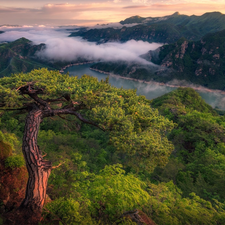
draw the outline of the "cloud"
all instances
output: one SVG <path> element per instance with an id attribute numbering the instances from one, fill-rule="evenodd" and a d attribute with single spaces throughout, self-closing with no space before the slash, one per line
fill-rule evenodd
<path id="1" fill-rule="evenodd" d="M 171 0 L 107 0 L 85 0 L 81 1 L 77 0 L 68 0 L 68 3 L 61 3 L 64 1 L 56 0 L 44 0 L 36 1 L 26 0 L 22 1 L 14 0 L 2 0 L 0 8 L 0 20 L 2 24 L 17 24 L 21 25 L 24 24 L 33 25 L 37 24 L 68 25 L 72 24 L 83 25 L 93 25 L 97 23 L 102 23 L 117 22 L 138 14 L 143 17 L 155 17 L 169 15 L 177 11 L 183 14 L 191 15 L 194 14 L 199 15 L 204 13 L 207 11 L 218 11 L 225 12 L 224 0 L 219 0 L 215 1 L 209 0 Z"/>
<path id="2" fill-rule="evenodd" d="M 132 0 L 133 3 L 141 3 L 145 4 L 149 2 L 148 0 Z"/>
<path id="3" fill-rule="evenodd" d="M 50 4 L 50 3 L 38 8 L 32 8 L 0 7 L 0 19 L 1 23 L 6 24 L 20 24 L 18 25 L 27 24 L 29 25 L 42 24 L 66 25 L 73 24 L 86 24 L 93 25 L 97 23 L 101 23 L 107 21 L 110 14 L 115 14 L 114 12 L 118 10 L 118 7 L 113 7 L 117 4 L 109 4 L 108 2 L 104 3 L 105 2 L 101 3 L 77 4 Z"/>
<path id="4" fill-rule="evenodd" d="M 128 6 L 122 8 L 124 9 L 139 9 L 148 8 L 148 6 L 142 5 L 137 5 L 133 6 Z"/>
<path id="5" fill-rule="evenodd" d="M 16 40 L 22 37 L 24 37 L 30 40 L 35 44 L 45 43 L 49 38 L 52 38 L 58 36 L 59 38 L 63 38 L 68 36 L 68 33 L 64 32 L 60 32 L 56 30 L 51 28 L 39 26 L 35 27 L 24 26 L 26 27 L 16 27 L 18 28 L 10 27 L 2 27 L 1 30 L 6 31 L 2 34 L 0 34 L 0 42 L 7 41 L 11 42 L 12 41 Z"/>
<path id="6" fill-rule="evenodd" d="M 94 26 L 88 27 L 88 29 L 100 29 L 109 28 L 120 29 L 125 26 L 126 27 L 132 27 L 138 25 L 138 23 L 134 23 L 123 25 L 120 23 L 118 22 L 116 23 L 100 24 L 98 24 Z"/>
<path id="7" fill-rule="evenodd" d="M 96 43 L 87 41 L 77 37 L 76 38 L 68 37 L 68 32 L 63 27 L 56 29 L 44 27 L 21 27 L 19 28 L 4 28 L 5 32 L 6 33 L 0 34 L 0 41 L 13 41 L 19 38 L 24 37 L 30 40 L 35 44 L 46 43 L 46 48 L 38 53 L 37 56 L 43 59 L 52 60 L 63 61 L 67 61 L 69 62 L 74 61 L 79 58 L 84 58 L 88 60 L 116 61 L 136 62 L 142 64 L 154 65 L 139 57 L 141 55 L 145 53 L 150 50 L 153 50 L 161 46 L 161 44 L 139 41 L 131 40 L 125 43 L 120 43 L 116 42 L 106 43 L 98 45 Z"/>
<path id="8" fill-rule="evenodd" d="M 136 62 L 142 64 L 152 64 L 139 57 L 139 55 L 143 54 L 150 50 L 156 49 L 158 47 L 162 45 L 158 44 L 151 44 L 147 42 L 131 40 L 125 43 L 115 43 L 117 42 L 110 43 L 106 43 L 98 45 L 95 43 L 86 41 L 79 38 L 67 38 L 69 37 L 61 38 L 56 38 L 58 37 L 49 39 L 45 42 L 47 46 L 47 48 L 38 53 L 38 56 L 42 58 L 52 59 L 62 61 L 71 61 L 75 60 L 79 58 L 84 58 L 88 60 L 92 60 L 97 61 L 95 60 L 110 61 L 119 61 Z"/>

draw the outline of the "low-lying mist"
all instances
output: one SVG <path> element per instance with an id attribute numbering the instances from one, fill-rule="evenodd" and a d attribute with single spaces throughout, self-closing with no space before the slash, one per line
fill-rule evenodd
<path id="1" fill-rule="evenodd" d="M 46 48 L 42 50 L 36 55 L 42 59 L 67 62 L 75 61 L 80 58 L 92 61 L 119 61 L 134 62 L 142 64 L 153 65 L 152 63 L 147 61 L 139 56 L 149 51 L 150 50 L 154 50 L 162 44 L 144 42 L 140 41 L 131 40 L 125 43 L 112 42 L 108 43 L 100 44 L 99 45 L 93 42 L 89 42 L 78 37 L 68 37 L 69 33 L 66 29 L 39 27 L 23 27 L 19 28 L 4 28 L 5 33 L 0 34 L 0 42 L 7 41 L 13 41 L 22 37 L 24 37 L 30 40 L 35 44 L 46 43 Z"/>

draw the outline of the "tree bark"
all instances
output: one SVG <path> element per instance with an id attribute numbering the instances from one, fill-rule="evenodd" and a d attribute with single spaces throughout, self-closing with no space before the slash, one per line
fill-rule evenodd
<path id="1" fill-rule="evenodd" d="M 24 155 L 29 176 L 27 184 L 26 193 L 25 197 L 18 210 L 23 214 L 22 212 L 26 212 L 28 217 L 36 217 L 36 219 L 40 218 L 46 195 L 47 184 L 50 173 L 52 166 L 50 161 L 43 160 L 42 154 L 37 144 L 37 139 L 38 133 L 43 117 L 43 111 L 37 108 L 30 111 L 26 118 L 25 130 L 24 133 L 22 150 Z"/>
<path id="2" fill-rule="evenodd" d="M 85 123 L 90 124 L 104 130 L 96 124 L 83 118 L 77 111 L 83 108 L 83 103 L 79 106 L 67 105 L 69 106 L 59 109 L 51 109 L 45 101 L 39 98 L 34 94 L 28 95 L 37 102 L 29 105 L 26 109 L 30 111 L 29 112 L 26 118 L 22 149 L 26 164 L 27 169 L 29 176 L 27 184 L 26 192 L 25 197 L 20 206 L 15 212 L 9 213 L 7 222 L 6 224 L 14 225 L 21 224 L 32 225 L 36 225 L 41 220 L 41 216 L 42 210 L 46 196 L 47 184 L 49 176 L 51 172 L 52 166 L 51 162 L 44 160 L 40 149 L 37 144 L 37 139 L 40 126 L 42 119 L 46 117 L 50 117 L 63 114 L 67 115 L 68 114 L 76 116 L 79 120 Z M 33 89 L 27 91 L 33 91 Z"/>

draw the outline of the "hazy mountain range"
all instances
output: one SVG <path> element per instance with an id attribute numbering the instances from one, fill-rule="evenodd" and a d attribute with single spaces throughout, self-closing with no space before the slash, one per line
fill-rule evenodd
<path id="1" fill-rule="evenodd" d="M 137 16 L 131 17 L 120 22 L 122 28 L 109 27 L 100 29 L 82 28 L 77 32 L 69 31 L 68 35 L 71 36 L 81 37 L 90 41 L 96 41 L 98 44 L 81 41 L 78 39 L 68 38 L 63 41 L 70 47 L 65 48 L 60 46 L 59 40 L 54 43 L 55 39 L 49 39 L 54 49 L 48 49 L 46 44 L 35 44 L 24 37 L 13 42 L 0 44 L 0 77 L 5 76 L 10 76 L 11 73 L 24 72 L 28 72 L 36 68 L 46 67 L 50 69 L 57 69 L 59 70 L 67 64 L 92 60 L 98 62 L 91 68 L 147 81 L 152 80 L 163 82 L 168 82 L 172 80 L 183 80 L 210 88 L 221 89 L 225 89 L 224 80 L 225 66 L 225 15 L 218 12 L 212 13 L 206 13 L 201 16 L 188 16 L 175 13 L 170 16 L 153 18 L 149 17 L 145 18 Z M 139 42 L 127 42 L 130 39 L 152 42 L 163 43 L 169 43 L 163 45 L 155 50 L 148 51 L 140 57 L 146 62 L 142 62 L 135 55 L 128 60 L 126 60 L 130 53 L 122 50 L 130 49 Z M 109 42 L 109 41 L 116 41 L 128 43 L 125 47 L 122 45 Z M 70 54 L 79 47 L 79 54 Z M 149 46 L 141 43 L 142 49 Z M 81 45 L 85 45 L 85 49 L 80 49 Z M 72 55 L 66 59 L 63 55 Z M 119 57 L 109 57 L 110 52 L 112 55 Z M 55 57 L 57 54 L 63 54 L 60 57 Z M 133 50 L 137 55 L 137 48 Z M 110 44 L 99 44 L 102 43 L 108 42 Z M 48 54 L 48 57 L 44 57 L 44 54 Z M 40 52 L 42 53 L 40 58 Z"/>
<path id="2" fill-rule="evenodd" d="M 6 76 L 10 76 L 13 73 L 25 72 L 29 72 L 34 69 L 42 68 L 46 68 L 54 70 L 56 69 L 59 70 L 68 64 L 68 61 L 62 61 L 58 60 L 58 61 L 50 59 L 43 58 L 38 56 L 39 55 L 37 54 L 46 49 L 46 44 L 43 43 L 35 45 L 34 44 L 33 42 L 25 38 L 21 38 L 17 40 L 9 43 L 5 42 L 1 44 L 0 45 L 0 77 Z M 83 59 L 83 60 L 79 58 L 74 61 L 78 62 L 82 62 L 86 60 Z M 69 62 L 72 63 L 72 61 Z"/>
<path id="3" fill-rule="evenodd" d="M 39 45 L 32 45 L 32 42 L 24 38 L 22 38 L 10 43 L 2 43 L 0 46 L 0 77 L 5 76 L 10 76 L 11 73 L 23 72 L 27 72 L 32 70 L 35 69 L 43 67 L 49 67 L 45 64 L 43 64 L 37 61 L 35 57 L 35 53 L 45 46 L 43 44 Z"/>
<path id="4" fill-rule="evenodd" d="M 216 32 L 225 29 L 225 15 L 219 12 L 206 13 L 201 16 L 194 16 L 181 15 L 177 12 L 172 15 L 163 17 L 142 17 L 136 16 L 125 19 L 124 21 L 120 21 L 120 24 L 124 25 L 122 28 L 116 29 L 113 27 L 104 28 L 100 29 L 82 29 L 78 32 L 72 32 L 70 36 L 80 36 L 89 41 L 93 41 L 101 43 L 111 41 L 119 41 L 124 42 L 132 39 L 137 40 L 141 40 L 151 42 L 172 43 L 178 40 L 179 38 L 184 37 L 189 40 L 199 40 L 208 33 Z M 126 25 L 130 25 L 133 24 L 133 26 L 126 27 Z"/>
<path id="5" fill-rule="evenodd" d="M 190 83 L 199 84 L 206 87 L 214 89 L 225 89 L 225 30 L 206 35 L 200 41 L 190 41 L 184 38 L 182 38 L 172 44 L 164 45 L 156 50 L 150 51 L 142 56 L 143 58 L 156 64 L 158 67 L 145 66 L 134 64 L 128 64 L 124 62 L 104 62 L 98 63 L 92 66 L 95 70 L 96 69 L 138 79 L 147 80 L 145 81 L 153 80 L 161 82 L 167 82 L 175 79 L 188 81 Z"/>

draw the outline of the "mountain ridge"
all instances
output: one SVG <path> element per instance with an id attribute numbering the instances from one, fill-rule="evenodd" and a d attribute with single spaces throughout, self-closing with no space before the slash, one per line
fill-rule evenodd
<path id="1" fill-rule="evenodd" d="M 50 69 L 54 69 L 53 68 L 43 63 L 38 61 L 35 56 L 36 52 L 41 50 L 41 49 L 45 47 L 45 44 L 35 45 L 33 45 L 31 41 L 23 37 L 15 41 L 8 43 L 4 43 L 0 44 L 0 54 L 1 58 L 0 63 L 0 77 L 7 76 L 11 76 L 9 75 L 13 73 L 24 72 L 28 72 L 34 69 L 43 68 L 41 67 L 46 67 Z"/>
<path id="2" fill-rule="evenodd" d="M 137 65 L 136 63 L 128 64 L 125 61 L 117 63 L 107 62 L 101 62 L 92 66 L 92 68 L 103 71 L 114 73 L 122 76 L 148 81 L 154 81 L 167 83 L 173 80 L 184 80 L 188 83 L 192 83 L 212 89 L 216 89 L 225 90 L 225 53 L 225 30 L 214 33 L 205 35 L 200 41 L 190 41 L 184 38 L 179 39 L 178 41 L 171 44 L 164 45 L 153 51 L 152 50 L 141 56 L 143 58 L 159 66 L 155 71 L 145 66 Z"/>
<path id="3" fill-rule="evenodd" d="M 141 40 L 150 42 L 167 43 L 172 43 L 183 37 L 189 40 L 197 41 L 201 39 L 205 34 L 216 32 L 225 29 L 225 14 L 218 12 L 209 12 L 199 16 L 194 15 L 190 16 L 184 15 L 177 12 L 169 16 L 159 17 L 145 17 L 135 16 L 131 17 L 119 22 L 124 26 L 118 29 L 114 29 L 113 27 L 98 29 L 82 29 L 77 32 L 71 32 L 70 36 L 80 36 L 85 39 L 89 41 L 93 41 L 99 43 L 103 43 L 112 41 L 116 41 L 125 42 L 132 39 L 137 40 Z M 126 27 L 126 24 L 134 24 L 134 26 Z"/>

